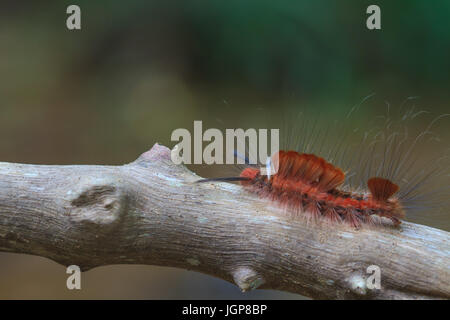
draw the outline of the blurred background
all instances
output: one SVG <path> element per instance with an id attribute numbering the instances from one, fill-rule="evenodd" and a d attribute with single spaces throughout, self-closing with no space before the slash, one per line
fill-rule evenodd
<path id="1" fill-rule="evenodd" d="M 306 108 L 318 111 L 326 117 L 336 117 L 370 96 L 365 104 L 366 115 L 385 110 L 386 105 L 399 106 L 415 96 L 414 104 L 435 114 L 449 112 L 450 84 L 450 2 L 445 0 L 371 1 L 264 1 L 260 0 L 198 1 L 10 1 L 0 1 L 0 161 L 45 164 L 121 164 L 131 162 L 157 142 L 173 147 L 170 136 L 175 128 L 192 128 L 194 120 L 203 120 L 205 127 L 256 127 L 287 110 Z M 165 299 L 170 298 L 253 299 L 257 298 L 302 299 L 302 296 L 267 290 L 260 290 L 243 294 L 232 284 L 193 272 L 149 266 L 111 266 L 94 269 L 83 274 L 81 291 L 67 291 L 65 268 L 47 259 L 25 255 L 0 253 L 0 299 L 28 298 L 101 298 Z M 81 7 L 81 30 L 69 31 L 66 27 L 66 7 L 75 3 Z M 381 7 L 381 30 L 368 30 L 366 9 L 372 3 Z M 443 215 L 428 224 L 448 230 L 449 218 Z M 201 175 L 213 175 L 210 169 L 191 167 Z M 448 129 L 442 128 L 443 137 L 450 138 Z"/>

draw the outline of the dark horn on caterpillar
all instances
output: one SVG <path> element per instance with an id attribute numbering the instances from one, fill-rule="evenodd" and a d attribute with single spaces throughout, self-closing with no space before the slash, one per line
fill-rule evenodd
<path id="1" fill-rule="evenodd" d="M 210 178 L 197 180 L 195 183 L 215 182 L 227 182 L 242 181 L 246 181 L 250 180 L 250 178 L 242 177 L 222 177 L 220 178 Z"/>

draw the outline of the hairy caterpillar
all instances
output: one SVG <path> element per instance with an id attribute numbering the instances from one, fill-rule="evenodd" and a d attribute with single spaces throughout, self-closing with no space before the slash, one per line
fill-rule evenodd
<path id="1" fill-rule="evenodd" d="M 416 134 L 412 133 L 410 124 L 426 113 L 412 108 L 406 111 L 401 109 L 396 119 L 388 106 L 387 114 L 380 116 L 369 116 L 371 124 L 350 129 L 346 125 L 344 130 L 339 131 L 339 119 L 332 124 L 319 124 L 302 115 L 302 121 L 296 121 L 295 133 L 288 136 L 278 155 L 279 169 L 277 173 L 271 176 L 262 175 L 258 168 L 251 166 L 240 168 L 239 175 L 222 178 L 214 178 L 199 180 L 199 182 L 224 181 L 239 181 L 245 190 L 279 204 L 289 212 L 315 220 L 321 218 L 334 222 L 343 222 L 355 227 L 367 224 L 391 224 L 397 227 L 407 215 L 420 211 L 437 210 L 448 207 L 450 197 L 449 188 L 449 172 L 447 150 L 434 129 L 440 121 L 448 116 L 446 114 L 435 117 Z"/>

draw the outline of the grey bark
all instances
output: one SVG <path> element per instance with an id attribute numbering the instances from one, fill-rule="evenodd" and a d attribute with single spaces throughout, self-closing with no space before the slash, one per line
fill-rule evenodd
<path id="1" fill-rule="evenodd" d="M 198 177 L 183 166 L 173 164 L 170 159 L 170 149 L 156 145 L 133 162 L 122 166 L 49 166 L 0 163 L 0 251 L 32 254 L 49 258 L 64 265 L 78 265 L 83 270 L 110 264 L 144 264 L 174 267 L 199 271 L 237 284 L 243 291 L 259 288 L 267 288 L 287 291 L 315 298 L 350 299 L 419 299 L 450 298 L 450 233 L 418 224 L 404 222 L 399 229 L 383 227 L 366 227 L 358 230 L 346 225 L 331 225 L 327 223 L 307 223 L 303 220 L 288 215 L 281 209 L 242 190 L 239 185 L 220 183 L 194 184 Z M 381 272 L 381 289 L 369 289 L 367 267 L 377 265 Z"/>

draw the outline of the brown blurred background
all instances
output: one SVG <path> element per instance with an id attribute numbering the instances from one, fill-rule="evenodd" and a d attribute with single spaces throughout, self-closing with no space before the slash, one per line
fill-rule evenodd
<path id="1" fill-rule="evenodd" d="M 248 126 L 255 127 L 285 109 L 296 109 L 306 106 L 327 115 L 335 115 L 375 93 L 368 108 L 385 108 L 387 102 L 394 106 L 402 104 L 410 96 L 420 96 L 414 103 L 436 114 L 449 112 L 450 55 L 450 1 L 376 1 L 381 8 L 382 30 L 370 31 L 365 27 L 367 1 L 338 2 L 333 0 L 305 1 L 132 1 L 121 1 L 1 1 L 0 6 L 0 161 L 47 164 L 121 164 L 130 162 L 157 142 L 171 146 L 170 135 L 175 128 L 192 128 L 193 120 L 203 120 L 206 127 Z M 28 298 L 220 298 L 228 299 L 263 298 L 302 298 L 297 295 L 263 290 L 242 294 L 234 285 L 194 272 L 149 266 L 113 266 L 97 268 L 83 274 L 82 291 L 67 291 L 65 268 L 47 259 L 32 256 L 0 253 L 0 299 Z M 82 15 L 82 30 L 69 32 L 66 27 L 66 9 L 69 4 L 79 4 Z M 449 228 L 448 214 L 430 223 L 433 227 Z M 205 168 L 192 168 L 201 174 L 212 174 Z"/>

